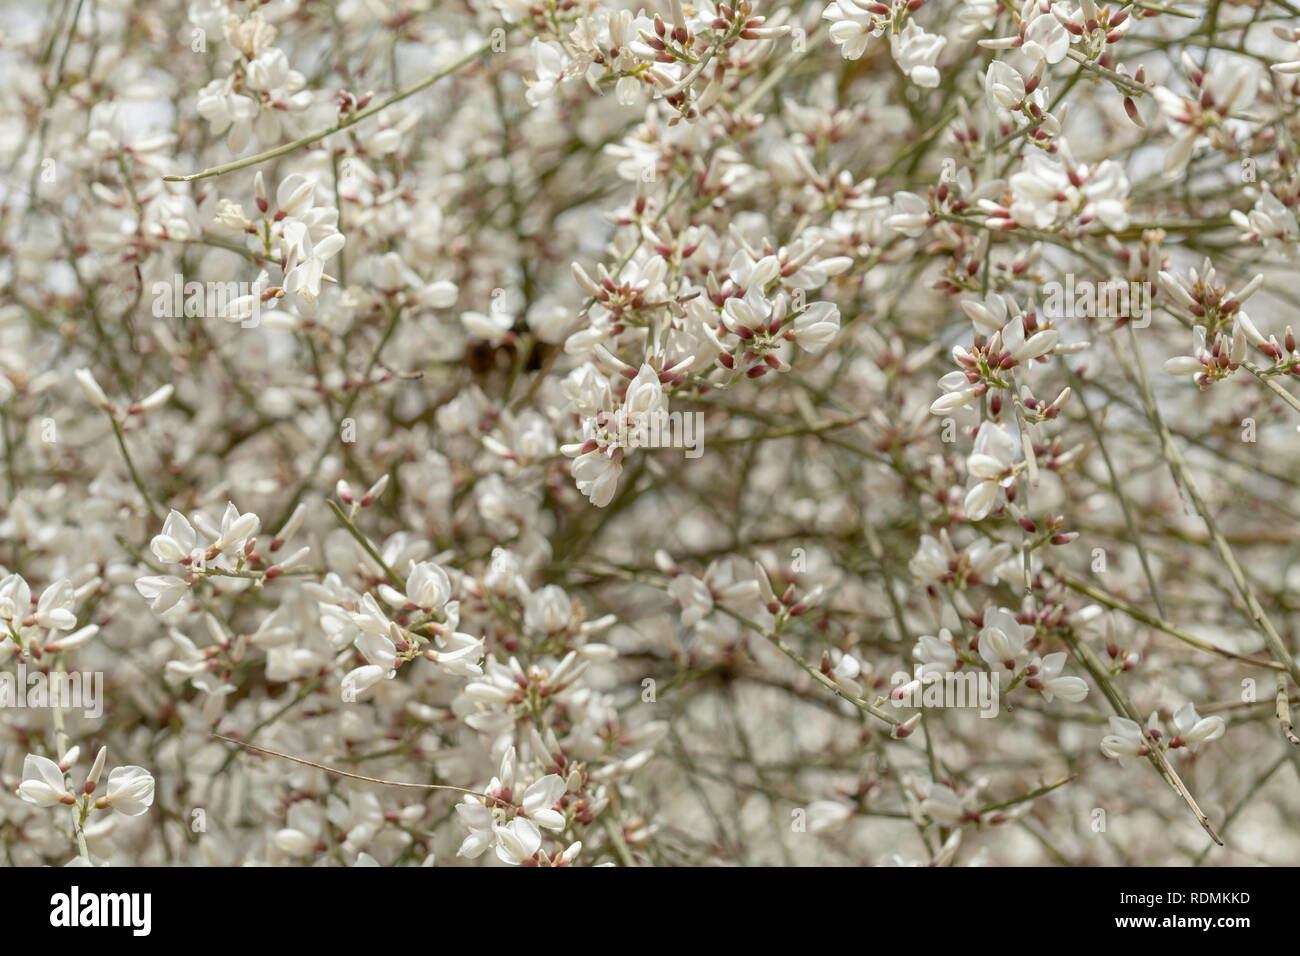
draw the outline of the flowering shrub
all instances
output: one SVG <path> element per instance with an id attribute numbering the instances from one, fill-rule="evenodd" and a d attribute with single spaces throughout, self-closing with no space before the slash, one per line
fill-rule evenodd
<path id="1" fill-rule="evenodd" d="M 594 0 L 62 1 L 3 5 L 0 406 L 4 453 L 0 526 L 0 841 L 11 864 L 338 864 L 1272 863 L 1296 859 L 1297 681 L 1300 357 L 1288 322 L 1299 243 L 1300 32 L 1290 3 L 888 0 L 619 3 Z"/>

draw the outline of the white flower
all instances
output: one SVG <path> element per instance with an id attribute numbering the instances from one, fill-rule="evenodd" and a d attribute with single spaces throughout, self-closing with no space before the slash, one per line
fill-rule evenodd
<path id="1" fill-rule="evenodd" d="M 964 501 L 963 510 L 970 521 L 983 520 L 993 509 L 1000 487 L 1007 486 L 1015 481 L 1014 463 L 1020 448 L 1020 443 L 1005 426 L 986 422 L 979 430 L 972 453 L 967 459 L 967 469 L 972 482 Z"/>
<path id="2" fill-rule="evenodd" d="M 341 685 L 342 696 L 344 700 L 357 700 L 365 692 L 382 680 L 392 675 L 392 669 L 383 665 L 371 663 L 355 668 L 343 677 Z"/>
<path id="3" fill-rule="evenodd" d="M 893 214 L 886 220 L 889 227 L 911 237 L 919 237 L 930 224 L 931 218 L 927 201 L 920 196 L 907 192 L 899 192 L 894 194 L 892 201 Z"/>
<path id="4" fill-rule="evenodd" d="M 1153 93 L 1175 143 L 1165 154 L 1164 173 L 1170 179 L 1175 179 L 1185 171 L 1198 146 L 1210 142 L 1223 141 L 1225 120 L 1248 109 L 1255 99 L 1259 84 L 1258 66 L 1254 61 L 1223 57 L 1215 57 L 1208 72 L 1203 74 L 1193 59 L 1184 51 L 1183 68 L 1194 88 L 1191 95 L 1180 95 L 1163 86 L 1155 85 Z"/>
<path id="5" fill-rule="evenodd" d="M 1016 69 L 1001 59 L 994 59 L 990 63 L 985 76 L 985 91 L 991 107 L 1009 110 L 1017 109 L 1026 97 L 1025 79 Z"/>
<path id="6" fill-rule="evenodd" d="M 1108 721 L 1113 734 L 1104 736 L 1101 742 L 1101 750 L 1108 757 L 1115 759 L 1146 754 L 1150 751 L 1150 746 L 1144 735 L 1142 728 L 1135 722 L 1130 719 L 1111 716 Z"/>
<path id="7" fill-rule="evenodd" d="M 16 574 L 9 574 L 0 580 L 0 618 L 16 629 L 20 628 L 31 612 L 31 598 L 30 589 L 24 578 Z"/>
<path id="8" fill-rule="evenodd" d="M 342 234 L 332 233 L 314 244 L 308 231 L 304 229 L 296 233 L 296 263 L 286 272 L 283 287 L 290 300 L 304 315 L 311 316 L 315 315 L 323 277 L 325 262 L 341 251 L 346 242 Z"/>
<path id="9" fill-rule="evenodd" d="M 843 652 L 834 647 L 830 652 L 831 668 L 830 676 L 838 686 L 854 697 L 861 698 L 864 692 L 863 686 L 859 679 L 864 676 L 870 675 L 872 669 L 870 663 L 865 666 L 852 655 Z"/>
<path id="10" fill-rule="evenodd" d="M 1075 703 L 1082 701 L 1088 694 L 1087 684 L 1081 678 L 1070 676 L 1060 676 L 1066 661 L 1066 653 L 1057 652 L 1042 658 L 1036 658 L 1031 662 L 1029 670 L 1033 674 L 1027 682 L 1028 686 L 1040 690 L 1044 698 L 1050 702 L 1056 697 Z"/>
<path id="11" fill-rule="evenodd" d="M 566 824 L 565 816 L 553 808 L 563 798 L 566 788 L 565 780 L 556 774 L 548 774 L 537 779 L 525 790 L 517 808 L 508 805 L 512 799 L 517 761 L 515 748 L 511 747 L 504 752 L 498 774 L 488 785 L 485 798 L 470 796 L 456 806 L 457 814 L 470 831 L 458 851 L 458 856 L 477 858 L 490 846 L 495 846 L 498 858 L 512 866 L 532 860 L 541 847 L 541 834 L 538 827 L 557 832 L 563 830 Z"/>
<path id="12" fill-rule="evenodd" d="M 76 615 L 71 609 L 75 600 L 75 593 L 70 579 L 62 578 L 50 585 L 41 593 L 34 616 L 39 626 L 59 630 L 72 630 L 76 625 Z"/>
<path id="13" fill-rule="evenodd" d="M 386 677 L 392 677 L 397 665 L 397 649 L 393 641 L 387 635 L 364 631 L 355 638 L 354 644 L 368 663 L 382 668 Z"/>
<path id="14" fill-rule="evenodd" d="M 1295 243 L 1300 236 L 1300 228 L 1294 211 L 1283 204 L 1272 191 L 1262 191 L 1248 215 L 1234 209 L 1231 214 L 1234 222 L 1244 233 L 1243 241 L 1253 241 L 1263 238 L 1266 242 L 1281 243 L 1284 248 Z"/>
<path id="15" fill-rule="evenodd" d="M 482 675 L 482 669 L 478 663 L 483 656 L 484 639 L 462 632 L 455 632 L 448 637 L 438 639 L 436 648 L 427 648 L 422 652 L 425 658 L 439 665 L 450 674 L 462 677 L 478 677 Z"/>
<path id="16" fill-rule="evenodd" d="M 1296 147 L 1300 25 L 1241 1 L 1195 23 L 1098 0 L 822 0 L 814 5 L 542 3 L 533 0 L 108 3 L 65 23 L 51 50 L 24 21 L 5 45 L 0 343 L 0 695 L 10 798 L 0 811 L 13 864 L 410 865 L 455 852 L 489 866 L 597 865 L 769 861 L 783 854 L 752 821 L 756 783 L 835 842 L 789 841 L 793 862 L 879 862 L 916 818 L 926 832 L 919 865 L 1042 862 L 1044 846 L 994 829 L 1022 811 L 1058 831 L 1071 799 L 1124 813 L 1127 859 L 1157 865 L 1177 856 L 1159 815 L 1184 813 L 1155 766 L 1189 748 L 1187 786 L 1215 822 L 1216 778 L 1258 779 L 1271 756 L 1189 704 L 1225 689 L 1235 664 L 1171 640 L 1149 661 L 1144 621 L 1078 597 L 1082 580 L 1184 625 L 1204 609 L 1198 637 L 1234 654 L 1257 654 L 1259 633 L 1288 628 L 1300 570 L 1285 563 L 1300 450 L 1285 401 L 1300 387 L 1300 351 L 1288 311 L 1300 295 L 1300 182 Z M 1094 680 L 1061 641 L 1073 634 L 1097 651 L 1143 716 L 1094 729 L 1103 753 L 1153 765 L 1081 774 L 1058 796 L 1034 797 L 1074 759 Z M 1153 424 L 1188 447 L 1178 473 L 1257 579 L 1258 622 L 1220 613 L 1237 591 L 1210 536 L 1171 497 Z M 742 822 L 716 841 L 690 786 L 696 757 L 712 802 Z M 857 759 L 886 735 L 906 742 L 889 774 Z M 110 765 L 107 751 L 158 766 L 153 814 L 147 770 Z M 455 785 L 452 799 L 332 773 L 418 786 Z M 1280 817 L 1300 809 L 1300 793 L 1268 789 Z M 1052 848 L 1077 863 L 1089 848 L 1065 838 Z"/>
<path id="17" fill-rule="evenodd" d="M 521 803 L 521 810 L 539 826 L 549 830 L 558 831 L 565 827 L 565 819 L 563 814 L 552 809 L 563 797 L 566 788 L 564 780 L 556 774 L 550 774 L 540 778 L 528 787 L 523 796 Z"/>
<path id="18" fill-rule="evenodd" d="M 810 803 L 807 808 L 807 821 L 808 831 L 812 833 L 821 833 L 834 829 L 852 817 L 855 812 L 852 806 L 838 801 L 826 800 L 818 800 Z"/>
<path id="19" fill-rule="evenodd" d="M 161 614 L 171 609 L 189 592 L 189 586 L 185 580 L 172 576 L 145 576 L 136 580 L 135 585 L 137 590 L 150 604 L 151 609 L 154 613 Z"/>
<path id="20" fill-rule="evenodd" d="M 960 409 L 970 407 L 988 390 L 984 383 L 971 383 L 965 372 L 958 369 L 944 375 L 938 383 L 945 393 L 933 402 L 928 410 L 935 415 L 947 415 Z"/>
<path id="21" fill-rule="evenodd" d="M 984 623 L 979 635 L 978 650 L 982 658 L 994 669 L 1004 668 L 1014 670 L 1018 659 L 1025 654 L 1025 640 L 1035 632 L 1031 625 L 1020 625 L 1009 610 L 1000 607 L 985 610 Z"/>
<path id="22" fill-rule="evenodd" d="M 940 630 L 939 636 L 921 635 L 912 651 L 913 659 L 920 664 L 922 675 L 951 673 L 957 667 L 958 657 L 951 632 L 945 628 Z"/>
<path id="23" fill-rule="evenodd" d="M 515 865 L 529 861 L 536 855 L 541 845 L 541 835 L 537 828 L 531 821 L 520 817 L 503 826 L 494 826 L 493 833 L 496 843 L 496 852 L 499 859 L 508 864 Z"/>
<path id="24" fill-rule="evenodd" d="M 227 145 L 232 153 L 240 153 L 247 147 L 252 137 L 254 121 L 260 113 L 257 103 L 250 97 L 234 91 L 232 77 L 210 81 L 199 93 L 196 104 L 198 114 L 210 123 L 212 135 L 219 135 L 228 130 Z"/>
<path id="25" fill-rule="evenodd" d="M 472 337 L 485 340 L 497 347 L 504 343 L 515 322 L 514 317 L 508 312 L 492 309 L 487 314 L 475 311 L 466 311 L 461 314 L 461 324 Z"/>
<path id="26" fill-rule="evenodd" d="M 419 284 L 419 279 L 405 263 L 400 255 L 394 252 L 390 252 L 370 260 L 367 270 L 370 282 L 378 289 L 387 293 L 394 293 L 407 287 Z"/>
<path id="27" fill-rule="evenodd" d="M 1287 60 L 1282 60 L 1271 65 L 1270 69 L 1284 75 L 1292 75 L 1300 73 L 1300 57 Z M 1279 26 L 1274 28 L 1274 33 L 1282 40 L 1296 47 L 1300 47 L 1300 31 L 1293 27 L 1289 29 Z M 1289 51 L 1289 56 L 1296 57 L 1300 50 Z"/>
<path id="28" fill-rule="evenodd" d="M 528 84 L 525 94 L 526 100 L 530 106 L 536 107 L 550 96 L 559 82 L 563 78 L 568 59 L 559 44 L 543 42 L 540 38 L 534 37 L 532 43 L 532 51 L 537 73 L 537 79 Z"/>
<path id="29" fill-rule="evenodd" d="M 963 557 L 968 567 L 968 579 L 973 583 L 995 584 L 1001 577 L 1005 577 L 1002 567 L 1011 557 L 1012 549 L 1010 544 L 1003 542 L 994 544 L 985 539 L 979 539 L 964 549 Z"/>
<path id="30" fill-rule="evenodd" d="M 805 351 L 815 354 L 822 352 L 835 338 L 840 328 L 840 314 L 837 306 L 827 302 L 815 302 L 794 316 L 792 333 L 795 341 Z"/>
<path id="31" fill-rule="evenodd" d="M 406 596 L 410 603 L 427 612 L 440 610 L 451 597 L 451 584 L 446 572 L 439 566 L 430 562 L 421 562 L 412 566 L 406 577 Z"/>
<path id="32" fill-rule="evenodd" d="M 977 818 L 974 805 L 975 791 L 969 792 L 965 798 L 961 798 L 950 788 L 944 785 L 931 782 L 927 787 L 924 798 L 920 804 L 921 810 L 931 819 L 943 826 L 956 826 Z"/>
<path id="33" fill-rule="evenodd" d="M 1170 742 L 1170 746 L 1185 745 L 1195 752 L 1200 744 L 1218 739 L 1224 735 L 1226 728 L 1225 720 L 1219 715 L 1200 718 L 1192 704 L 1186 703 L 1175 712 L 1173 720 L 1178 735 Z"/>
<path id="34" fill-rule="evenodd" d="M 1031 19 L 1025 31 L 1024 42 L 1020 49 L 1028 57 L 1033 60 L 1043 60 L 1050 64 L 1057 64 L 1066 57 L 1070 46 L 1070 35 L 1054 13 L 1042 12 Z"/>
<path id="35" fill-rule="evenodd" d="M 211 546 L 218 552 L 242 549 L 249 538 L 255 535 L 260 527 L 260 518 L 252 512 L 240 514 L 233 504 L 228 503 L 222 518 L 220 533 Z"/>
<path id="36" fill-rule="evenodd" d="M 843 58 L 856 60 L 862 56 L 871 37 L 881 35 L 887 22 L 871 12 L 854 0 L 833 0 L 823 12 L 822 17 L 831 21 L 830 35 L 835 45 L 839 47 Z"/>
<path id="37" fill-rule="evenodd" d="M 668 586 L 668 592 L 682 608 L 681 621 L 684 626 L 692 627 L 713 610 L 714 603 L 712 595 L 708 587 L 704 582 L 690 574 L 682 573 L 672 578 Z"/>
<path id="38" fill-rule="evenodd" d="M 46 648 L 58 651 L 67 651 L 84 644 L 97 635 L 100 629 L 98 625 L 89 625 L 73 632 L 65 637 L 54 638 L 47 641 Z"/>
<path id="39" fill-rule="evenodd" d="M 891 53 L 901 71 L 920 87 L 933 88 L 939 85 L 941 77 L 935 64 L 947 41 L 946 37 L 927 33 L 912 20 L 908 20 L 901 34 L 891 34 Z"/>
<path id="40" fill-rule="evenodd" d="M 524 609 L 524 625 L 532 632 L 545 635 L 557 633 L 567 627 L 572 613 L 572 601 L 562 588 L 555 585 L 548 585 L 530 594 Z"/>
<path id="41" fill-rule="evenodd" d="M 626 415 L 629 423 L 634 424 L 645 416 L 666 410 L 667 402 L 658 374 L 649 364 L 642 364 L 636 376 L 629 385 L 620 410 Z"/>
<path id="42" fill-rule="evenodd" d="M 1200 358 L 1195 356 L 1177 356 L 1167 360 L 1163 365 L 1163 369 L 1166 373 L 1174 375 L 1188 375 L 1202 372 L 1205 367 Z"/>
<path id="43" fill-rule="evenodd" d="M 315 851 L 321 842 L 321 836 L 325 827 L 326 817 L 319 807 L 309 802 L 299 801 L 289 807 L 286 816 L 286 826 L 275 833 L 271 840 L 277 848 L 293 856 L 305 856 Z"/>
<path id="44" fill-rule="evenodd" d="M 155 783 L 153 776 L 144 769 L 137 766 L 124 766 L 116 768 L 110 772 L 107 783 L 106 804 L 117 812 L 127 816 L 137 816 L 145 813 L 154 801 Z"/>
<path id="45" fill-rule="evenodd" d="M 344 848 L 349 852 L 358 852 L 372 841 L 383 827 L 385 820 L 384 810 L 377 795 L 372 791 L 352 792 L 346 801 L 332 795 L 326 806 L 326 818 L 343 837 Z"/>
<path id="46" fill-rule="evenodd" d="M 997 0 L 962 0 L 962 7 L 958 10 L 956 19 L 961 26 L 958 34 L 964 39 L 969 39 L 982 34 L 992 27 L 1001 8 Z"/>
<path id="47" fill-rule="evenodd" d="M 1025 334 L 1024 323 L 1020 315 L 1016 315 L 1000 330 L 1002 347 L 1010 356 L 1012 360 L 1018 363 L 1028 362 L 1050 352 L 1059 343 L 1060 335 L 1056 329 L 1042 329 L 1027 338 Z"/>
<path id="48" fill-rule="evenodd" d="M 596 449 L 577 455 L 571 466 L 571 472 L 579 491 L 591 500 L 596 507 L 605 507 L 612 501 L 622 469 L 620 449 L 611 448 L 607 451 Z M 564 446 L 561 450 L 567 455 L 574 446 Z"/>
<path id="49" fill-rule="evenodd" d="M 172 510 L 165 519 L 161 533 L 152 539 L 150 548 L 158 559 L 166 563 L 180 563 L 188 559 L 200 559 L 204 550 L 198 546 L 198 535 L 189 521 L 179 512 Z"/>
<path id="50" fill-rule="evenodd" d="M 1032 228 L 1052 229 L 1071 217 L 1083 225 L 1095 219 L 1111 230 L 1122 230 L 1128 226 L 1127 200 L 1130 184 L 1119 165 L 1107 160 L 1093 167 L 1072 164 L 1067 149 L 1062 149 L 1064 161 L 1036 151 L 1030 155 L 1021 171 L 1012 175 L 1009 181 L 1012 193 L 1011 214 L 1016 223 Z"/>
<path id="51" fill-rule="evenodd" d="M 950 571 L 950 562 L 955 562 L 956 554 L 945 536 L 943 542 L 931 535 L 926 534 L 921 536 L 917 551 L 909 563 L 909 569 L 924 585 L 939 583 Z"/>
<path id="52" fill-rule="evenodd" d="M 211 134 L 218 135 L 228 130 L 227 146 L 234 153 L 242 152 L 256 135 L 260 142 L 270 143 L 281 135 L 283 117 L 306 109 L 313 102 L 311 93 L 302 89 L 306 82 L 302 74 L 291 69 L 284 51 L 274 48 L 262 48 L 245 64 L 242 73 L 211 81 L 199 92 L 196 103 L 197 112 L 211 124 Z"/>
<path id="53" fill-rule="evenodd" d="M 17 791 L 19 796 L 26 802 L 46 807 L 72 802 L 73 797 L 69 791 L 62 771 L 56 763 L 48 758 L 29 754 L 25 758 L 23 766 L 23 780 Z"/>
<path id="54" fill-rule="evenodd" d="M 86 368 L 79 368 L 74 374 L 79 387 L 86 399 L 99 408 L 110 411 L 114 408 L 112 404 L 90 370 Z"/>

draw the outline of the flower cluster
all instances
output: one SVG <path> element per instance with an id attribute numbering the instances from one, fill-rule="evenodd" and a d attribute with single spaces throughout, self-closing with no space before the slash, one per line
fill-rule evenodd
<path id="1" fill-rule="evenodd" d="M 1294 524 L 1300 520 L 1300 355 L 1290 318 L 1300 241 L 1300 36 L 1282 4 L 1106 4 L 1093 0 L 471 0 L 467 3 L 161 0 L 9 6 L 0 14 L 7 82 L 0 103 L 0 712 L 0 844 L 21 865 L 580 865 L 1104 863 L 1286 863 L 1299 853 L 1294 789 L 1266 785 L 1298 738 Z M 1113 829 L 1079 824 L 1100 808 Z"/>

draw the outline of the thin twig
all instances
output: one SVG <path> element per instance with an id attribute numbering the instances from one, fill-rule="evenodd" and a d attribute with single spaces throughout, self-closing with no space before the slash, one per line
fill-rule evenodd
<path id="1" fill-rule="evenodd" d="M 389 780 L 362 775 L 334 768 L 298 757 L 275 751 L 212 732 L 213 737 L 257 753 L 291 761 L 338 776 L 382 785 L 410 789 L 456 792 L 476 797 L 505 806 L 515 807 L 515 805 L 482 792 L 450 785 L 428 784 Z"/>
<path id="2" fill-rule="evenodd" d="M 1219 531 L 1207 504 L 1193 480 L 1182 457 L 1157 409 L 1134 330 L 1131 323 L 1128 328 L 1138 374 L 1138 383 L 1152 423 L 1160 438 L 1164 456 L 1204 522 L 1211 539 L 1245 604 L 1251 618 L 1263 635 L 1273 658 L 1283 664 L 1295 682 L 1300 686 L 1300 665 L 1288 650 L 1263 609 L 1228 543 Z"/>
<path id="3" fill-rule="evenodd" d="M 306 135 L 288 143 L 260 153 L 188 175 L 168 175 L 163 177 L 165 182 L 191 182 L 222 175 L 255 165 L 286 155 L 304 146 L 346 129 L 376 114 L 390 106 L 422 90 L 448 75 L 457 71 L 491 49 L 492 41 L 488 41 L 444 69 L 433 74 L 413 85 L 374 105 L 343 118 L 333 125 Z"/>
<path id="4" fill-rule="evenodd" d="M 1118 714 L 1122 714 L 1141 726 L 1142 719 L 1135 707 L 1119 687 L 1096 654 L 1086 643 L 1071 633 L 1065 631 L 1064 639 L 1074 653 L 1082 662 L 1096 680 Z M 1202 827 L 1215 843 L 1222 846 L 1223 842 L 1211 825 L 1208 818 L 1169 761 L 1165 753 L 1157 746 L 1150 746 L 1148 756 L 1153 764 L 1170 785 L 1184 800 Z"/>

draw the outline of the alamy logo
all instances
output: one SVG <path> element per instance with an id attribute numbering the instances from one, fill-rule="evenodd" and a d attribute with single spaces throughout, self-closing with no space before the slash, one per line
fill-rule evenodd
<path id="1" fill-rule="evenodd" d="M 28 675 L 25 663 L 19 662 L 16 675 L 8 672 L 0 673 L 0 709 L 35 709 L 53 707 L 71 710 L 81 709 L 86 719 L 98 719 L 103 714 L 103 672 L 54 672 L 47 674 L 40 670 Z"/>
<path id="2" fill-rule="evenodd" d="M 1145 328 L 1150 325 L 1152 312 L 1152 297 L 1150 283 L 1118 280 L 1102 282 L 1083 280 L 1076 281 L 1074 273 L 1066 273 L 1065 282 L 1051 281 L 1043 284 L 1044 299 L 1043 310 L 1049 318 L 1100 318 L 1129 319 L 1134 328 Z"/>
<path id="3" fill-rule="evenodd" d="M 1000 711 L 1000 678 L 998 674 L 984 671 L 942 672 L 926 671 L 918 664 L 913 675 L 900 671 L 892 675 L 891 684 L 895 687 L 890 696 L 894 708 L 979 708 L 981 718 L 996 717 Z"/>
<path id="4" fill-rule="evenodd" d="M 50 926 L 63 928 L 92 927 L 130 927 L 134 936 L 148 936 L 151 931 L 151 893 L 81 893 L 78 886 L 73 885 L 68 893 L 57 893 L 51 897 Z"/>
<path id="5" fill-rule="evenodd" d="M 171 281 L 156 281 L 152 287 L 153 298 L 152 313 L 155 317 L 216 317 L 240 324 L 243 328 L 255 328 L 261 323 L 262 291 L 256 283 L 240 282 L 195 281 L 183 282 L 182 275 L 176 274 Z"/>
<path id="6" fill-rule="evenodd" d="M 702 456 L 704 417 L 703 412 L 651 411 L 637 415 L 630 421 L 624 408 L 612 413 L 600 411 L 586 425 L 589 438 L 602 435 L 619 446 L 630 449 L 641 448 L 685 448 L 685 458 L 694 459 Z"/>

